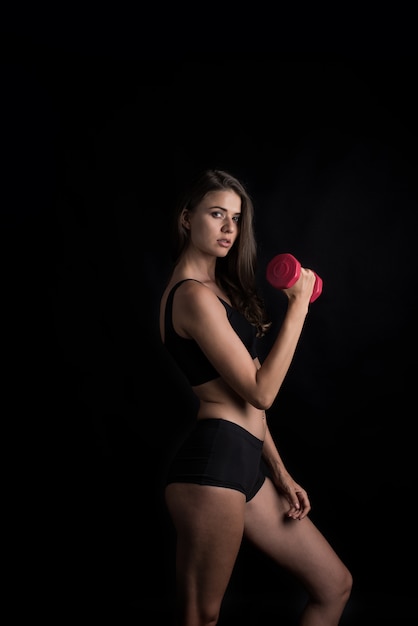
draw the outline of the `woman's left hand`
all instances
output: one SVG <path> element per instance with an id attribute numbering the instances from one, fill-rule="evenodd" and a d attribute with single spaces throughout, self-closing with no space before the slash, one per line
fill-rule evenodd
<path id="1" fill-rule="evenodd" d="M 286 498 L 289 503 L 290 507 L 287 513 L 287 517 L 297 520 L 301 520 L 308 515 L 311 509 L 311 505 L 306 490 L 301 487 L 287 472 L 282 472 L 281 474 L 273 479 L 276 487 Z"/>

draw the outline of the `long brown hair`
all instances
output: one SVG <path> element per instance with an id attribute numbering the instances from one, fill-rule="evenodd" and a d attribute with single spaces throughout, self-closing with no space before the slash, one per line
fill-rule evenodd
<path id="1" fill-rule="evenodd" d="M 183 211 L 193 212 L 208 192 L 233 190 L 241 199 L 240 231 L 235 243 L 226 257 L 217 259 L 215 275 L 218 284 L 228 296 L 233 306 L 241 312 L 251 324 L 255 326 L 259 337 L 263 336 L 271 324 L 267 319 L 264 303 L 257 290 L 255 278 L 257 259 L 257 246 L 253 228 L 254 216 L 254 209 L 252 199 L 242 183 L 237 178 L 225 171 L 217 169 L 206 169 L 196 177 L 179 203 L 174 216 L 172 247 L 172 259 L 175 266 L 189 242 L 189 232 L 182 224 L 182 217 Z"/>

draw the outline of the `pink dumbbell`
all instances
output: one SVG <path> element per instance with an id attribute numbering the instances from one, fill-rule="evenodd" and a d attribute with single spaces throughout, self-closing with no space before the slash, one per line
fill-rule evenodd
<path id="1" fill-rule="evenodd" d="M 266 277 L 269 283 L 274 287 L 278 289 L 285 289 L 294 285 L 300 277 L 301 265 L 299 261 L 290 253 L 283 253 L 277 255 L 271 259 L 267 266 L 266 273 Z M 322 291 L 323 280 L 315 273 L 316 278 L 312 294 L 310 300 L 311 303 L 318 298 Z"/>

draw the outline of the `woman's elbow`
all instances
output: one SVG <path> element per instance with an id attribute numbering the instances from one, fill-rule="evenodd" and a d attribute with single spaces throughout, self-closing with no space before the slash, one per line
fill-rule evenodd
<path id="1" fill-rule="evenodd" d="M 256 408 L 260 410 L 264 410 L 265 411 L 270 409 L 274 401 L 276 396 L 274 396 L 267 394 L 263 394 L 261 395 L 257 395 L 248 401 Z"/>

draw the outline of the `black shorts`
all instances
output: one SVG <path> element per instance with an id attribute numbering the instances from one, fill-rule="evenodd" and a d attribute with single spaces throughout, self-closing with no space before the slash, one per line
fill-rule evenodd
<path id="1" fill-rule="evenodd" d="M 261 487 L 265 479 L 265 472 L 263 471 L 262 454 L 263 441 L 257 438 L 237 424 L 221 419 L 210 418 L 198 420 L 195 426 L 175 455 L 169 468 L 166 484 L 177 482 L 219 486 L 237 490 L 245 494 L 247 502 L 252 499 Z"/>

